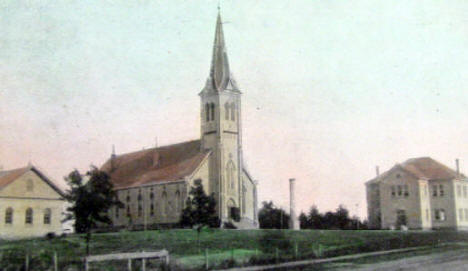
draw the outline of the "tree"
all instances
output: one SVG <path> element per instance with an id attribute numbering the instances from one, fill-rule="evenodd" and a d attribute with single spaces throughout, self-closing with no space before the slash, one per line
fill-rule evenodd
<path id="1" fill-rule="evenodd" d="M 98 226 L 99 223 L 106 224 L 112 224 L 111 220 L 107 215 L 108 209 L 114 205 L 122 208 L 122 203 L 117 200 L 116 193 L 113 189 L 113 185 L 109 180 L 110 178 L 108 174 L 92 166 L 90 170 L 84 176 L 77 170 L 73 171 L 65 178 L 70 187 L 66 192 L 65 198 L 71 205 L 67 210 L 65 221 L 75 219 L 75 232 L 80 233 L 85 233 L 86 247 L 86 254 L 89 255 L 89 245 L 91 238 L 91 231 Z"/>
<path id="2" fill-rule="evenodd" d="M 199 248 L 199 237 L 201 230 L 205 227 L 219 227 L 219 219 L 217 215 L 216 208 L 216 202 L 215 197 L 213 193 L 209 196 L 205 193 L 201 180 L 195 180 L 194 184 L 196 184 L 190 188 L 189 196 L 186 201 L 186 205 L 182 212 L 181 217 L 180 224 L 185 227 L 193 228 L 197 230 L 197 243 Z"/>
<path id="3" fill-rule="evenodd" d="M 275 207 L 272 201 L 269 202 L 263 202 L 262 205 L 263 205 L 259 212 L 258 218 L 259 220 L 260 228 L 265 229 L 289 229 L 289 215 L 283 209 Z"/>

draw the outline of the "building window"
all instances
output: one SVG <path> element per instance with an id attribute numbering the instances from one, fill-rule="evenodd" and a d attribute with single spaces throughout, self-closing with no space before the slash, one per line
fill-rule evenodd
<path id="1" fill-rule="evenodd" d="M 392 186 L 391 187 L 391 196 L 394 197 L 396 196 L 396 190 L 394 185 Z"/>
<path id="2" fill-rule="evenodd" d="M 405 226 L 407 225 L 407 221 L 406 212 L 405 210 L 397 210 L 397 219 L 396 224 L 399 229 L 401 226 Z"/>
<path id="3" fill-rule="evenodd" d="M 180 192 L 178 191 L 176 191 L 175 196 L 175 211 L 177 212 L 181 211 L 179 210 L 180 208 Z"/>
<path id="4" fill-rule="evenodd" d="M 140 204 L 138 204 L 138 216 L 141 217 L 142 215 L 142 205 Z"/>
<path id="5" fill-rule="evenodd" d="M 137 199 L 138 201 L 138 216 L 141 217 L 142 215 L 142 199 L 141 190 L 139 190 Z"/>
<path id="6" fill-rule="evenodd" d="M 162 195 L 161 206 L 161 213 L 164 215 L 166 215 L 167 207 L 168 203 L 167 202 L 167 193 L 164 191 Z"/>
<path id="7" fill-rule="evenodd" d="M 441 183 L 441 185 L 439 185 L 439 193 L 440 197 L 443 197 L 444 195 L 444 187 Z"/>
<path id="8" fill-rule="evenodd" d="M 433 197 L 437 197 L 437 185 L 432 185 L 432 193 Z"/>
<path id="9" fill-rule="evenodd" d="M 402 186 L 400 185 L 397 186 L 398 195 L 399 197 L 402 196 Z"/>
<path id="10" fill-rule="evenodd" d="M 463 221 L 463 209 L 460 208 L 459 211 L 459 220 L 462 221 Z"/>
<path id="11" fill-rule="evenodd" d="M 230 189 L 233 190 L 235 190 L 235 186 L 234 173 L 235 170 L 234 165 L 232 161 L 229 161 L 226 169 L 227 181 L 228 184 Z"/>
<path id="12" fill-rule="evenodd" d="M 8 207 L 5 212 L 5 224 L 12 224 L 13 222 L 13 209 L 10 207 Z"/>
<path id="13" fill-rule="evenodd" d="M 225 106 L 225 120 L 229 120 L 229 111 L 230 107 L 228 103 L 226 102 L 224 106 Z"/>
<path id="14" fill-rule="evenodd" d="M 25 216 L 25 224 L 33 224 L 33 212 L 32 208 L 28 208 L 26 211 Z"/>
<path id="15" fill-rule="evenodd" d="M 151 188 L 150 191 L 150 195 L 149 196 L 152 201 L 154 198 L 153 188 Z"/>
<path id="16" fill-rule="evenodd" d="M 154 216 L 154 205 L 152 202 L 150 205 L 150 216 Z"/>
<path id="17" fill-rule="evenodd" d="M 236 113 L 235 103 L 231 103 L 231 120 L 234 121 L 235 119 L 235 111 Z"/>
<path id="18" fill-rule="evenodd" d="M 34 184 L 32 180 L 30 179 L 27 180 L 26 189 L 28 192 L 32 192 L 34 188 Z"/>
<path id="19" fill-rule="evenodd" d="M 43 220 L 44 224 L 51 224 L 51 210 L 50 208 L 46 208 L 44 212 L 44 216 Z"/>
<path id="20" fill-rule="evenodd" d="M 210 105 L 208 103 L 206 104 L 205 105 L 206 120 L 207 122 L 210 121 Z"/>
<path id="21" fill-rule="evenodd" d="M 213 103 L 212 102 L 210 106 L 211 114 L 211 121 L 214 121 L 215 119 L 215 104 Z"/>
<path id="22" fill-rule="evenodd" d="M 407 197 L 409 196 L 408 185 L 405 185 L 403 186 L 404 190 L 403 188 L 404 192 L 404 196 Z"/>
<path id="23" fill-rule="evenodd" d="M 444 221 L 446 220 L 445 211 L 444 209 L 435 209 L 435 220 L 440 221 Z"/>
<path id="24" fill-rule="evenodd" d="M 131 216 L 130 207 L 131 206 L 127 205 L 127 212 L 126 213 L 127 217 L 130 217 Z"/>

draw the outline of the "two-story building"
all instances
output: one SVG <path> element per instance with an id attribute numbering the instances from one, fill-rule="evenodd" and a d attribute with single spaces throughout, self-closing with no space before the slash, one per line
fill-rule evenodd
<path id="1" fill-rule="evenodd" d="M 400 164 L 397 164 L 389 170 L 366 182 L 369 227 L 376 229 L 398 229 L 404 227 L 412 229 L 468 229 L 468 180 L 459 170 L 458 159 L 456 163 L 456 171 L 428 157 L 410 159 Z"/>

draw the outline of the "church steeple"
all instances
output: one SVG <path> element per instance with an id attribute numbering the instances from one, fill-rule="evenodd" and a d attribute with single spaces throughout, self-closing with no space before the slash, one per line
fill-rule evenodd
<path id="1" fill-rule="evenodd" d="M 219 10 L 218 12 L 216 26 L 215 37 L 214 41 L 213 50 L 212 60 L 210 74 L 210 79 L 213 89 L 219 91 L 226 89 L 230 80 L 230 72 L 224 37 L 221 16 Z"/>

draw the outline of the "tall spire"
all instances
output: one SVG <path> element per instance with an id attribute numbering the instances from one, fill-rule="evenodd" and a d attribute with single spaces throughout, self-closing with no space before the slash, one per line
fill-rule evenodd
<path id="1" fill-rule="evenodd" d="M 230 74 L 228 59 L 225 44 L 221 18 L 219 9 L 218 5 L 218 14 L 217 18 L 215 36 L 213 50 L 212 62 L 211 66 L 210 75 L 213 86 L 214 89 L 219 91 L 224 90 L 229 82 Z"/>

